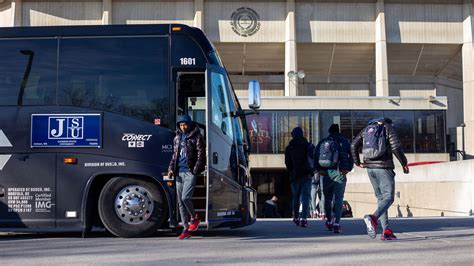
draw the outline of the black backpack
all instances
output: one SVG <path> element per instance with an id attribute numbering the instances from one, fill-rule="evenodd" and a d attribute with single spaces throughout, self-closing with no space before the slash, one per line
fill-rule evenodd
<path id="1" fill-rule="evenodd" d="M 363 142 L 362 153 L 364 158 L 373 160 L 382 157 L 386 152 L 388 147 L 386 133 L 384 124 L 375 123 L 371 123 L 366 127 Z"/>
<path id="2" fill-rule="evenodd" d="M 339 144 L 333 138 L 329 137 L 321 141 L 319 148 L 319 155 L 318 162 L 321 167 L 328 168 L 336 167 L 339 161 Z"/>

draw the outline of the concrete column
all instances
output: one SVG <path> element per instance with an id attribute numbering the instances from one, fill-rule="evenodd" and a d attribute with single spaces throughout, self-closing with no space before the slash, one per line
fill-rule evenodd
<path id="1" fill-rule="evenodd" d="M 204 27 L 203 19 L 204 1 L 202 0 L 195 0 L 195 10 L 194 23 L 194 27 L 201 28 L 199 29 L 204 30 L 203 25 Z"/>
<path id="2" fill-rule="evenodd" d="M 11 7 L 12 15 L 11 20 L 12 18 L 12 26 L 22 26 L 22 0 L 12 0 Z"/>
<path id="3" fill-rule="evenodd" d="M 387 51 L 386 36 L 385 23 L 384 4 L 383 0 L 378 0 L 376 4 L 376 10 L 375 33 L 375 74 L 376 96 L 382 97 L 383 96 L 389 96 L 388 68 Z"/>
<path id="4" fill-rule="evenodd" d="M 467 158 L 474 158 L 474 106 L 473 102 L 474 98 L 474 72 L 473 29 L 473 7 L 471 1 L 465 1 L 464 6 L 463 37 L 462 55 L 463 77 L 463 105 L 464 112 L 463 112 L 465 128 L 465 145 Z"/>
<path id="5" fill-rule="evenodd" d="M 285 96 L 297 96 L 298 79 L 297 77 L 293 78 L 289 78 L 287 74 L 290 71 L 297 71 L 297 51 L 296 44 L 295 13 L 295 0 L 287 0 L 287 14 L 285 26 L 285 70 L 284 74 L 285 78 Z"/>
<path id="6" fill-rule="evenodd" d="M 105 25 L 112 24 L 112 0 L 103 0 L 103 7 L 102 24 Z"/>

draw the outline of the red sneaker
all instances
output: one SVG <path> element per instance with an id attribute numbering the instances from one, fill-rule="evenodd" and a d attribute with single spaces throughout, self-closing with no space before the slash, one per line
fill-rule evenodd
<path id="1" fill-rule="evenodd" d="M 178 236 L 178 239 L 183 240 L 183 239 L 187 239 L 191 237 L 191 235 L 188 230 L 184 229 L 182 233 Z"/>
<path id="2" fill-rule="evenodd" d="M 340 234 L 342 230 L 341 231 L 341 226 L 338 224 L 334 224 L 333 227 L 333 232 L 336 234 Z"/>
<path id="3" fill-rule="evenodd" d="M 300 219 L 298 218 L 293 218 L 293 222 L 296 226 L 300 226 Z"/>
<path id="4" fill-rule="evenodd" d="M 386 240 L 396 240 L 397 238 L 394 234 L 392 230 L 388 229 L 385 229 L 382 235 L 381 240 L 385 241 Z"/>
<path id="5" fill-rule="evenodd" d="M 333 225 L 332 221 L 330 222 L 331 221 L 327 221 L 326 220 L 325 225 L 328 231 L 333 231 Z"/>
<path id="6" fill-rule="evenodd" d="M 367 234 L 373 239 L 377 238 L 376 237 L 377 218 L 376 216 L 372 215 L 365 215 L 364 217 L 364 221 L 366 225 L 367 229 Z"/>
<path id="7" fill-rule="evenodd" d="M 188 230 L 192 232 L 196 231 L 199 227 L 200 220 L 196 214 L 195 218 L 192 219 Z"/>

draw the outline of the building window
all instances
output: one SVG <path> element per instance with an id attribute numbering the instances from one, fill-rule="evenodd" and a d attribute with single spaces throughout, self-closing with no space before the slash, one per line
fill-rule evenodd
<path id="1" fill-rule="evenodd" d="M 333 124 L 337 124 L 340 126 L 340 130 L 342 135 L 349 140 L 353 139 L 352 138 L 352 126 L 351 111 L 320 111 L 320 118 L 321 124 L 320 131 L 321 133 L 320 138 L 327 137 L 329 135 L 328 131 L 329 127 Z"/>
<path id="2" fill-rule="evenodd" d="M 267 111 L 260 111 L 260 116 L 247 116 L 248 124 L 254 125 L 258 125 L 258 139 L 256 132 L 251 131 L 252 152 L 260 154 L 280 154 L 284 153 L 286 147 L 292 139 L 291 132 L 294 127 L 299 126 L 303 129 L 305 138 L 316 144 L 320 139 L 328 136 L 328 130 L 331 124 L 338 124 L 341 130 L 341 134 L 349 140 L 351 140 L 365 128 L 370 120 L 381 117 L 387 117 L 393 120 L 393 126 L 396 131 L 402 145 L 403 150 L 408 153 L 445 153 L 445 111 L 325 111 Z"/>
<path id="3" fill-rule="evenodd" d="M 353 135 L 353 139 L 354 138 L 367 126 L 369 121 L 374 119 L 383 117 L 383 112 L 381 111 L 353 111 L 352 114 Z"/>
<path id="4" fill-rule="evenodd" d="M 259 115 L 255 115 L 247 116 L 247 124 L 249 124 L 251 128 L 250 132 L 251 146 L 253 153 L 273 153 L 273 139 L 274 133 L 273 112 L 269 111 L 260 111 Z"/>
<path id="5" fill-rule="evenodd" d="M 436 111 L 415 111 L 415 133 L 416 153 L 441 153 L 445 152 L 445 135 L 444 116 L 444 112 Z"/>
<path id="6" fill-rule="evenodd" d="M 394 129 L 396 131 L 402 146 L 404 152 L 411 153 L 415 153 L 414 145 L 415 141 L 414 140 L 414 111 L 384 111 L 384 117 L 388 117 L 392 120 Z"/>

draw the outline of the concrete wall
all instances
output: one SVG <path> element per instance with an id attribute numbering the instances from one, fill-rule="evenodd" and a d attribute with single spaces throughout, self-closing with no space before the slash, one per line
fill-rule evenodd
<path id="1" fill-rule="evenodd" d="M 462 161 L 411 167 L 409 175 L 404 175 L 400 168 L 396 169 L 396 192 L 395 201 L 389 211 L 389 217 L 401 216 L 406 217 L 410 215 L 414 217 L 425 216 L 467 216 L 474 207 L 474 160 Z M 348 183 L 346 188 L 345 199 L 349 201 L 353 209 L 354 217 L 361 217 L 365 214 L 372 213 L 376 208 L 376 201 L 373 190 L 365 170 L 356 168 L 356 172 L 348 174 Z"/>
<path id="2" fill-rule="evenodd" d="M 263 169 L 268 168 L 284 170 L 285 169 L 284 158 L 284 154 L 252 154 L 250 157 L 250 167 L 253 169 Z M 438 161 L 449 161 L 449 154 L 424 154 L 420 153 L 418 154 L 406 154 L 407 159 L 409 163 L 415 162 Z M 400 166 L 399 162 L 395 158 L 395 165 Z"/>
<path id="3" fill-rule="evenodd" d="M 258 80 L 260 84 L 261 91 L 261 95 L 265 97 L 266 96 L 284 96 L 284 80 L 283 76 L 279 75 L 264 75 L 260 76 L 242 75 L 231 75 L 230 77 L 231 81 L 237 96 L 244 98 L 248 96 L 248 82 L 251 80 Z"/>
<path id="4" fill-rule="evenodd" d="M 263 110 L 337 110 L 445 110 L 448 108 L 447 97 L 436 97 L 436 101 L 430 102 L 428 98 L 416 97 L 399 99 L 398 97 L 309 97 L 268 97 L 262 98 L 261 106 Z M 248 98 L 238 98 L 244 108 L 248 105 Z M 390 102 L 389 103 L 389 99 L 396 101 L 400 101 L 396 105 Z"/>
<path id="5" fill-rule="evenodd" d="M 300 2 L 296 4 L 296 29 L 298 42 L 318 42 L 341 43 L 347 42 L 354 43 L 375 42 L 375 28 L 374 24 L 375 18 L 375 5 L 370 3 L 326 3 Z"/>
<path id="6" fill-rule="evenodd" d="M 429 4 L 395 4 L 387 3 L 385 5 L 387 41 L 393 43 L 455 43 L 459 44 L 463 42 L 463 5 Z"/>
<path id="7" fill-rule="evenodd" d="M 11 26 L 12 22 L 11 11 L 11 4 L 7 2 L 0 2 L 0 27 L 6 27 Z"/>
<path id="8" fill-rule="evenodd" d="M 59 25 L 98 25 L 102 24 L 102 1 L 76 2 L 32 2 L 27 1 L 23 2 L 22 23 L 23 26 L 36 26 Z"/>
<path id="9" fill-rule="evenodd" d="M 204 4 L 204 27 L 208 36 L 212 41 L 219 42 L 285 42 L 285 37 L 286 2 L 280 1 L 269 3 L 268 2 L 248 1 L 243 2 L 205 1 Z M 240 7 L 248 7 L 254 10 L 259 14 L 260 20 L 260 29 L 254 35 L 247 37 L 243 37 L 238 35 L 232 30 L 231 19 L 233 13 Z"/>
<path id="10" fill-rule="evenodd" d="M 455 82 L 446 82 L 441 79 L 438 83 L 436 90 L 436 95 L 441 96 L 447 96 L 448 100 L 448 105 L 454 107 L 448 109 L 446 114 L 447 128 L 455 128 L 464 122 L 463 117 L 463 112 L 461 111 L 463 107 L 463 93 L 462 86 L 459 81 Z"/>
<path id="11" fill-rule="evenodd" d="M 193 26 L 194 22 L 194 1 L 139 1 L 135 2 L 127 1 L 113 1 L 112 18 L 113 24 L 147 24 L 170 23 L 179 23 Z"/>

